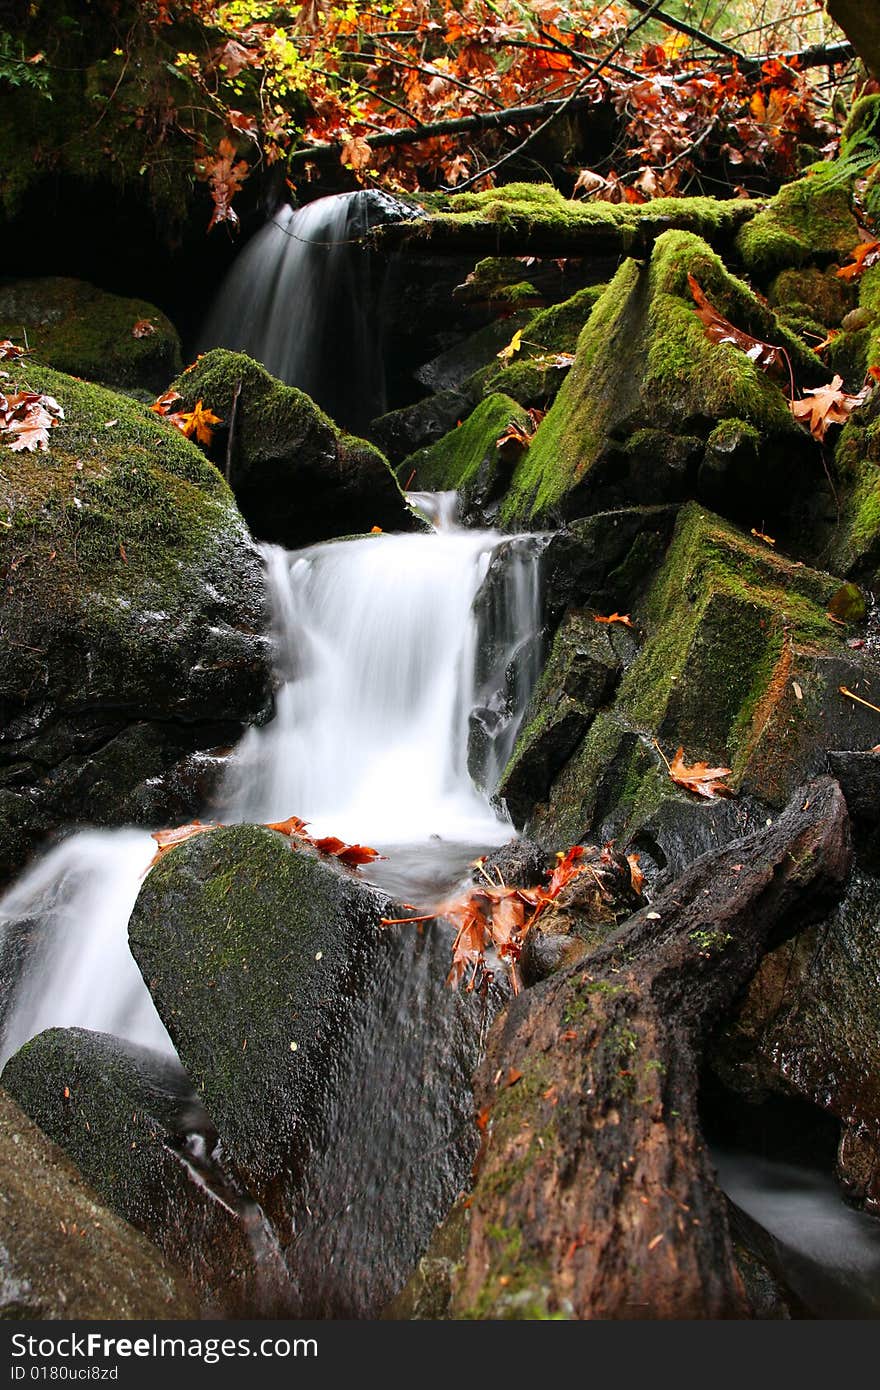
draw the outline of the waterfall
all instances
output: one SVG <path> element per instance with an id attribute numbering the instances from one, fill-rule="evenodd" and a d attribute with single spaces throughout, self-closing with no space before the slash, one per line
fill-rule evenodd
<path id="1" fill-rule="evenodd" d="M 389 858 L 368 871 L 388 892 L 432 903 L 460 878 L 473 856 L 511 837 L 513 827 L 490 800 L 495 784 L 474 785 L 468 771 L 468 738 L 475 704 L 505 707 L 507 713 L 485 737 L 501 740 L 487 762 L 500 771 L 531 690 L 527 681 L 507 682 L 524 639 L 539 632 L 538 546 L 530 539 L 453 528 L 450 498 L 419 499 L 439 525 L 431 534 L 373 536 L 327 543 L 293 553 L 268 545 L 263 551 L 273 606 L 278 688 L 276 716 L 265 728 L 249 731 L 238 746 L 222 797 L 221 820 L 263 822 L 301 815 L 315 832 L 373 845 Z M 0 980 L 15 977 L 5 1023 L 2 1058 L 45 1027 L 78 1025 L 156 1047 L 171 1047 L 127 947 L 127 922 L 153 847 L 146 830 L 86 831 L 71 837 L 28 870 L 0 901 Z M 492 701 L 480 652 L 491 640 L 498 691 Z M 491 568 L 492 602 L 480 597 Z"/>
<path id="2" fill-rule="evenodd" d="M 219 346 L 248 353 L 284 382 L 302 389 L 345 428 L 359 429 L 385 410 L 384 376 L 373 305 L 379 292 L 372 282 L 380 273 L 363 241 L 372 226 L 410 213 L 387 196 L 366 190 L 319 199 L 298 210 L 284 205 L 244 248 L 228 273 L 201 334 L 200 351 Z"/>

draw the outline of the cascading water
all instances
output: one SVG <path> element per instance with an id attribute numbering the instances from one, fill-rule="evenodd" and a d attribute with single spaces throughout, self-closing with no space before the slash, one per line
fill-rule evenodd
<path id="1" fill-rule="evenodd" d="M 375 845 L 390 857 L 371 874 L 390 891 L 427 901 L 459 879 L 470 857 L 512 835 L 509 822 L 472 783 L 467 768 L 468 728 L 477 693 L 478 652 L 485 643 L 475 599 L 500 546 L 513 558 L 505 565 L 510 657 L 524 634 L 539 631 L 538 582 L 522 583 L 523 565 L 537 572 L 537 547 L 526 537 L 520 544 L 491 533 L 440 528 L 431 534 L 383 535 L 330 543 L 292 554 L 271 546 L 263 549 L 274 607 L 279 684 L 276 718 L 266 728 L 247 733 L 234 757 L 219 816 L 226 821 L 268 821 L 300 814 L 317 831 Z M 30 869 L 0 902 L 0 971 L 8 977 L 20 963 L 3 1032 L 3 1059 L 44 1027 L 78 1025 L 156 1047 L 171 1047 L 127 948 L 126 925 L 153 847 L 145 831 L 89 831 L 70 838 Z M 449 520 L 450 499 L 439 499 L 434 510 Z M 520 691 L 520 716 L 529 691 Z"/>
<path id="2" fill-rule="evenodd" d="M 244 352 L 263 363 L 272 374 L 310 394 L 337 422 L 351 429 L 361 427 L 384 410 L 384 376 L 375 314 L 371 310 L 379 289 L 372 282 L 381 275 L 363 241 L 371 228 L 402 214 L 392 198 L 368 190 L 319 199 L 298 210 L 284 205 L 252 239 L 233 264 L 201 334 L 200 350 L 222 347 Z"/>

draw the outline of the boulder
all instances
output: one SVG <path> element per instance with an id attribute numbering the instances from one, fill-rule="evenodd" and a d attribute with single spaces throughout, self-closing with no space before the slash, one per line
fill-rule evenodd
<path id="1" fill-rule="evenodd" d="M 184 1276 L 142 1235 L 104 1205 L 66 1156 L 41 1132 L 6 1093 L 0 1092 L 0 1316 L 9 1320 L 154 1320 L 198 1318 L 199 1305 Z"/>
<path id="2" fill-rule="evenodd" d="M 180 341 L 172 322 L 161 311 L 144 301 L 117 296 L 75 279 L 50 277 L 45 279 L 0 281 L 0 339 L 9 338 L 23 345 L 25 340 L 39 361 L 59 371 L 117 388 L 158 395 L 182 368 Z"/>
<path id="3" fill-rule="evenodd" d="M 215 434 L 214 457 L 226 476 L 244 516 L 256 538 L 294 548 L 345 535 L 366 532 L 377 526 L 386 531 L 418 530 L 421 524 L 409 509 L 385 457 L 369 442 L 344 434 L 303 392 L 283 384 L 246 355 L 217 348 L 201 357 L 171 388 L 181 395 L 183 409 L 192 410 L 200 400 L 226 424 Z"/>
<path id="4" fill-rule="evenodd" d="M 608 703 L 626 664 L 634 658 L 636 641 L 626 626 L 597 624 L 593 612 L 571 609 L 558 630 L 547 663 L 530 702 L 510 761 L 503 773 L 497 790 L 516 825 L 523 826 L 535 804 L 546 799 L 553 781 L 583 737 L 597 709 Z"/>
<path id="5" fill-rule="evenodd" d="M 712 1068 L 724 1084 L 754 1105 L 773 1095 L 796 1096 L 832 1114 L 842 1125 L 837 1173 L 852 1198 L 880 1212 L 880 915 L 880 879 L 867 869 L 854 873 L 845 898 L 830 917 L 765 956 L 733 1018 L 712 1047 Z"/>
<path id="6" fill-rule="evenodd" d="M 19 863 L 37 834 L 71 820 L 110 825 L 143 816 L 154 824 L 162 808 L 161 780 L 200 750 L 229 746 L 247 723 L 264 718 L 272 705 L 266 586 L 260 559 L 221 475 L 195 445 L 144 407 L 106 390 L 30 363 L 18 372 L 31 388 L 54 396 L 65 411 L 64 425 L 51 432 L 47 452 L 13 453 L 5 449 L 0 488 L 0 557 L 5 575 L 0 630 L 0 822 L 5 828 L 0 847 L 0 874 Z M 182 771 L 172 798 L 176 814 L 188 798 L 191 812 L 198 810 L 199 780 Z"/>
<path id="7" fill-rule="evenodd" d="M 859 241 L 859 227 L 853 212 L 851 182 L 831 163 L 783 187 L 766 208 L 741 229 L 737 237 L 737 248 L 749 273 L 758 276 L 768 276 L 781 269 L 802 266 L 810 262 L 825 264 L 846 259 Z"/>
<path id="8" fill-rule="evenodd" d="M 700 493 L 699 473 L 707 439 L 721 421 L 736 421 L 758 432 L 759 450 L 731 459 L 723 489 L 724 511 L 735 518 L 756 513 L 774 519 L 790 507 L 793 484 L 802 487 L 805 468 L 823 476 L 810 442 L 791 415 L 782 386 L 735 346 L 709 341 L 697 315 L 688 283 L 691 274 L 719 312 L 753 336 L 784 345 L 805 383 L 818 383 L 823 371 L 817 358 L 786 330 L 745 285 L 728 273 L 719 257 L 699 238 L 686 232 L 667 232 L 656 241 L 649 264 L 626 261 L 595 305 L 578 341 L 575 363 L 517 467 L 500 511 L 507 526 L 538 525 L 635 503 L 675 503 Z"/>
<path id="9" fill-rule="evenodd" d="M 2 1085 L 38 1126 L 67 1154 L 106 1206 L 147 1236 L 198 1290 L 204 1312 L 214 1316 L 282 1315 L 287 1271 L 279 1279 L 268 1249 L 257 1252 L 263 1215 L 217 1158 L 217 1133 L 177 1060 L 110 1036 L 79 1029 L 55 1029 L 39 1034 L 6 1063 Z"/>
<path id="10" fill-rule="evenodd" d="M 410 405 L 401 407 L 375 419 L 370 426 L 370 435 L 393 462 L 401 460 L 417 451 L 429 448 L 468 416 L 476 402 L 472 395 L 457 389 L 448 389 L 426 397 Z M 401 468 L 398 475 L 405 486 L 411 475 Z"/>
<path id="11" fill-rule="evenodd" d="M 523 448 L 516 436 L 509 436 L 503 444 L 498 443 L 511 430 L 519 430 L 527 438 L 532 426 L 526 410 L 504 395 L 494 394 L 487 397 L 455 428 L 435 443 L 409 456 L 399 465 L 398 476 L 406 481 L 414 474 L 412 486 L 421 491 L 459 491 L 462 516 L 487 522 L 497 511 L 499 503 L 509 483 L 514 464 Z"/>
<path id="12" fill-rule="evenodd" d="M 129 926 L 131 947 L 180 1056 L 216 1125 L 225 1155 L 278 1234 L 298 1291 L 298 1316 L 374 1316 L 401 1285 L 464 1182 L 474 1153 L 470 1078 L 479 1052 L 481 1001 L 445 988 L 451 932 L 380 927 L 380 918 L 404 915 L 388 898 L 344 868 L 305 850 L 292 850 L 286 837 L 265 828 L 238 825 L 196 837 L 162 857 L 143 886 Z"/>
<path id="13" fill-rule="evenodd" d="M 801 780 L 826 768 L 828 750 L 867 749 L 877 740 L 871 711 L 839 694 L 842 685 L 876 704 L 880 682 L 872 656 L 846 646 L 845 631 L 825 614 L 841 581 L 790 560 L 691 503 L 680 512 L 673 542 L 644 600 L 632 610 L 646 637 L 638 655 L 627 668 L 612 704 L 604 706 L 528 822 L 528 832 L 553 849 L 581 840 L 591 829 L 629 844 L 647 830 L 662 860 L 678 867 L 692 834 L 691 858 L 751 824 L 756 802 L 772 808 L 783 805 Z M 741 794 L 734 802 L 701 804 L 671 783 L 658 750 L 670 757 L 680 745 L 687 759 L 732 768 L 730 785 Z M 712 830 L 708 841 L 696 831 L 699 823 Z"/>

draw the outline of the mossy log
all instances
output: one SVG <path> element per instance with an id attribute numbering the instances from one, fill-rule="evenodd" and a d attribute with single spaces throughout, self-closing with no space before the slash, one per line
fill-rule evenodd
<path id="1" fill-rule="evenodd" d="M 674 229 L 691 231 L 713 242 L 728 242 L 764 205 L 758 202 L 736 198 L 724 201 L 708 197 L 657 199 L 639 206 L 570 200 L 549 184 L 515 183 L 482 192 L 453 195 L 425 218 L 380 228 L 374 235 L 382 247 L 457 254 L 498 255 L 588 255 L 592 257 L 645 254 L 663 232 Z"/>
<path id="2" fill-rule="evenodd" d="M 746 1316 L 748 1305 L 734 1262 L 725 1208 L 700 1129 L 697 1107 L 698 1070 L 705 1038 L 752 975 L 766 946 L 817 919 L 838 897 L 849 872 L 851 853 L 847 808 L 837 783 L 826 777 L 800 790 L 774 825 L 699 861 L 647 908 L 629 919 L 586 959 L 520 995 L 495 1025 L 475 1085 L 484 1137 L 468 1211 L 466 1247 L 452 1283 L 451 1315 L 461 1317 L 681 1318 Z"/>

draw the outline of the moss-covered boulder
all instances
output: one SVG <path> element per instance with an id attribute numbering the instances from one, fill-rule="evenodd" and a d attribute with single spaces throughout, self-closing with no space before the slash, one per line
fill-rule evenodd
<path id="1" fill-rule="evenodd" d="M 481 1002 L 445 986 L 452 934 L 444 928 L 420 936 L 416 929 L 380 927 L 380 917 L 402 915 L 384 894 L 331 861 L 292 847 L 286 837 L 264 828 L 239 825 L 197 837 L 164 856 L 144 883 L 129 926 L 130 944 L 177 1049 L 216 1124 L 226 1156 L 275 1226 L 299 1288 L 301 1316 L 374 1316 L 404 1281 L 464 1183 L 476 1149 L 470 1080 L 480 1050 Z"/>
<path id="2" fill-rule="evenodd" d="M 2 1085 L 38 1126 L 67 1154 L 106 1205 L 153 1241 L 198 1289 L 204 1310 L 217 1316 L 254 1313 L 255 1254 L 246 1227 L 258 1223 L 258 1214 L 215 1156 L 218 1135 L 176 1060 L 111 1036 L 78 1029 L 55 1029 L 39 1034 L 5 1064 Z M 269 1295 L 273 1270 L 263 1268 L 263 1293 Z"/>
<path id="3" fill-rule="evenodd" d="M 179 1054 L 215 1122 L 229 1157 L 263 1189 L 308 1148 L 310 1127 L 319 1120 L 328 1076 L 327 1059 L 345 1015 L 346 999 L 377 938 L 379 918 L 389 914 L 390 900 L 358 882 L 354 874 L 304 851 L 293 851 L 286 837 L 264 828 L 228 827 L 193 839 L 159 861 L 144 883 L 128 928 L 131 948 Z"/>
<path id="4" fill-rule="evenodd" d="M 226 423 L 214 436 L 213 456 L 226 475 L 243 515 L 257 538 L 295 548 L 331 538 L 368 531 L 377 526 L 386 531 L 418 530 L 420 523 L 411 511 L 384 456 L 370 443 L 342 433 L 306 394 L 279 381 L 248 356 L 217 348 L 201 357 L 172 387 L 182 398 L 184 409 L 192 410 L 200 401 Z"/>
<path id="5" fill-rule="evenodd" d="M 0 1168 L 3 1176 L 0 1197 L 0 1318 L 11 1320 L 147 1320 L 196 1318 L 199 1314 L 197 1299 L 181 1273 L 144 1237 L 103 1204 L 63 1152 L 52 1143 L 5 1092 L 0 1092 Z"/>
<path id="6" fill-rule="evenodd" d="M 0 339 L 10 338 L 23 345 L 26 340 L 39 362 L 69 374 L 117 388 L 142 390 L 152 394 L 161 393 L 182 368 L 180 342 L 173 324 L 161 311 L 144 301 L 109 294 L 79 280 L 64 278 L 0 281 Z"/>
<path id="7" fill-rule="evenodd" d="M 510 480 L 514 463 L 522 451 L 522 445 L 515 436 L 508 437 L 504 443 L 499 443 L 511 429 L 518 430 L 527 438 L 532 427 L 528 412 L 516 402 L 501 394 L 493 394 L 484 399 L 467 418 L 434 444 L 411 455 L 400 464 L 397 474 L 404 479 L 413 478 L 412 486 L 420 490 L 440 491 L 455 490 L 460 493 L 462 514 L 468 516 L 478 515 L 486 521 L 494 514 Z"/>
<path id="8" fill-rule="evenodd" d="M 857 872 L 843 901 L 830 918 L 765 956 L 733 1018 L 713 1047 L 712 1065 L 724 1084 L 755 1104 L 773 1095 L 796 1096 L 831 1113 L 843 1126 L 838 1171 L 851 1195 L 880 1212 L 880 976 L 880 881 L 871 873 Z"/>
<path id="9" fill-rule="evenodd" d="M 626 626 L 597 624 L 594 613 L 571 610 L 559 628 L 543 672 L 535 690 L 512 755 L 497 789 L 516 825 L 522 825 L 536 802 L 545 800 L 553 780 L 582 739 L 596 710 L 609 701 L 625 664 L 633 658 L 636 643 Z"/>
<path id="10" fill-rule="evenodd" d="M 840 517 L 832 532 L 828 560 L 842 574 L 855 577 L 873 585 L 880 569 L 880 404 L 873 402 L 853 414 L 841 432 L 835 448 L 835 466 L 840 494 Z"/>
<path id="11" fill-rule="evenodd" d="M 760 277 L 767 277 L 784 268 L 804 266 L 810 262 L 828 263 L 845 260 L 859 241 L 859 227 L 852 210 L 851 183 L 845 172 L 830 166 L 784 186 L 766 208 L 743 227 L 737 236 L 737 248 L 749 272 Z"/>
<path id="12" fill-rule="evenodd" d="M 779 313 L 791 314 L 795 309 L 804 309 L 827 329 L 839 328 L 845 316 L 855 307 L 857 295 L 851 282 L 841 278 L 832 271 L 813 265 L 800 268 L 789 268 L 780 272 L 770 284 L 767 295 L 769 303 Z"/>
<path id="13" fill-rule="evenodd" d="M 627 260 L 596 304 L 579 338 L 575 362 L 555 401 L 518 466 L 501 511 L 508 525 L 534 524 L 636 502 L 678 501 L 694 494 L 705 441 L 720 420 L 737 419 L 761 432 L 760 459 L 726 476 L 725 501 L 732 514 L 757 506 L 768 517 L 789 501 L 801 453 L 808 448 L 793 421 L 782 386 L 736 346 L 709 341 L 696 312 L 687 277 L 691 274 L 717 309 L 747 333 L 785 347 L 805 380 L 817 381 L 822 372 L 818 359 L 784 328 L 742 282 L 732 277 L 706 243 L 688 232 L 668 232 L 657 241 L 649 265 Z"/>
<path id="14" fill-rule="evenodd" d="M 691 503 L 682 510 L 673 542 L 652 587 L 635 611 L 647 638 L 623 677 L 614 701 L 598 713 L 583 740 L 529 821 L 529 832 L 554 848 L 582 839 L 592 828 L 629 842 L 651 825 L 657 841 L 669 836 L 680 853 L 680 822 L 667 808 L 681 803 L 686 818 L 713 819 L 713 834 L 730 835 L 739 817 L 752 815 L 750 798 L 772 807 L 782 805 L 805 774 L 823 770 L 829 748 L 871 748 L 877 732 L 868 710 L 838 693 L 840 685 L 864 694 L 880 687 L 872 660 L 846 647 L 843 629 L 827 616 L 828 604 L 840 587 L 839 579 L 792 562 Z M 731 785 L 741 793 L 736 802 L 700 805 L 670 782 L 660 750 L 670 756 L 682 745 L 687 760 L 731 767 Z M 692 848 L 708 848 L 697 835 Z"/>
<path id="15" fill-rule="evenodd" d="M 228 745 L 247 723 L 266 715 L 271 699 L 265 582 L 259 558 L 223 478 L 195 445 L 143 407 L 122 396 L 31 363 L 15 373 L 33 389 L 53 395 L 65 412 L 64 424 L 50 431 L 48 452 L 14 453 L 0 444 L 0 558 L 4 577 L 0 623 L 0 776 L 4 871 L 24 852 L 34 833 L 68 820 L 108 824 L 137 817 L 138 787 L 169 772 L 188 751 Z M 158 811 L 153 783 L 148 818 Z"/>

